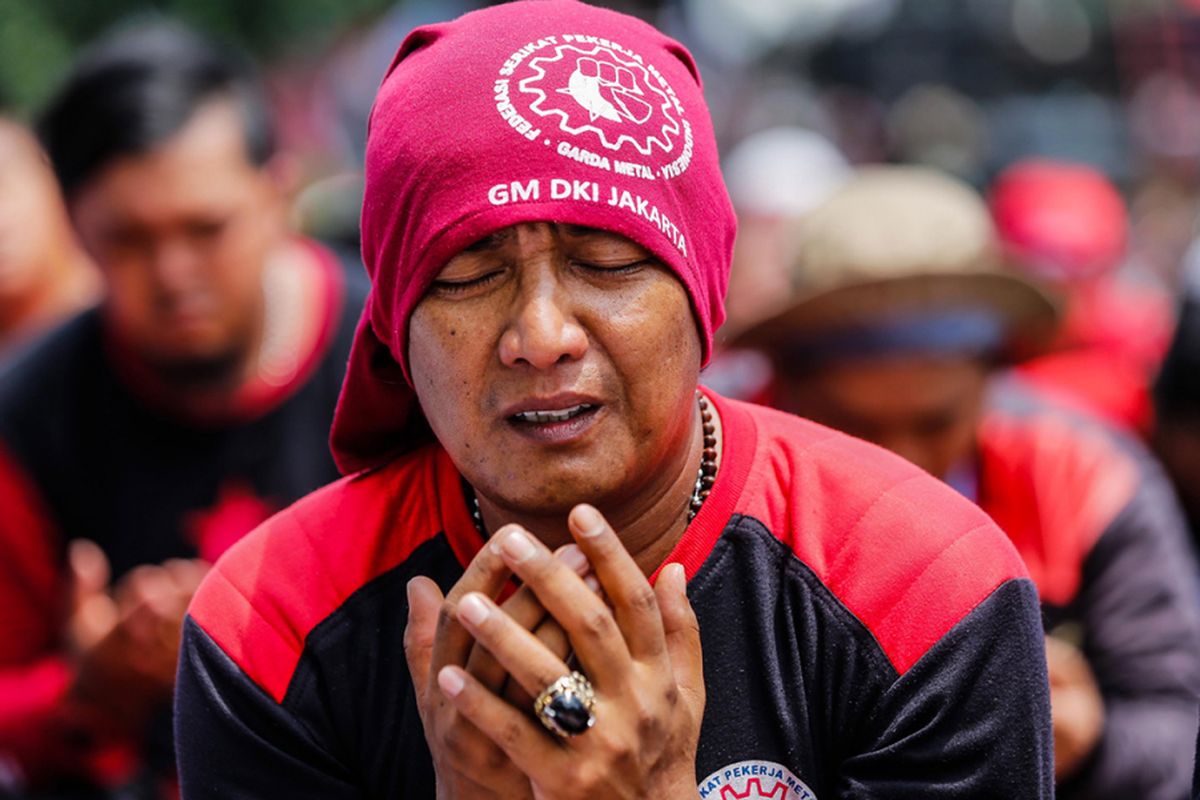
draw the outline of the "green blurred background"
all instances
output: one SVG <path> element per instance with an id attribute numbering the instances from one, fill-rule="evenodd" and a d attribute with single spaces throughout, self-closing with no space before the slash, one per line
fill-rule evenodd
<path id="1" fill-rule="evenodd" d="M 8 108 L 20 115 L 28 115 L 45 99 L 62 75 L 74 53 L 101 29 L 132 15 L 161 13 L 177 17 L 225 40 L 234 42 L 261 58 L 271 61 L 325 48 L 343 31 L 367 23 L 394 4 L 394 0 L 166 0 L 155 2 L 133 0 L 0 0 L 0 108 Z"/>

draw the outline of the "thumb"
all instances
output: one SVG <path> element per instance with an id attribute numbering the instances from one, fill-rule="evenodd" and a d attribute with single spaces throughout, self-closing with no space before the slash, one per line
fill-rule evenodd
<path id="1" fill-rule="evenodd" d="M 667 647 L 676 684 L 683 695 L 694 702 L 697 719 L 702 714 L 705 698 L 702 653 L 698 620 L 687 597 L 686 588 L 686 574 L 682 564 L 672 563 L 663 568 L 655 584 Z"/>
<path id="2" fill-rule="evenodd" d="M 103 551 L 95 542 L 85 539 L 75 539 L 70 542 L 68 548 L 68 564 L 71 574 L 74 603 L 79 606 L 92 596 L 107 591 L 111 573 L 109 562 Z"/>
<path id="3" fill-rule="evenodd" d="M 408 620 L 404 635 L 404 647 L 411 677 L 419 701 L 423 701 L 424 694 L 429 682 L 430 665 L 437 626 L 438 615 L 444 598 L 436 583 L 426 577 L 415 577 L 407 584 L 408 610 Z"/>

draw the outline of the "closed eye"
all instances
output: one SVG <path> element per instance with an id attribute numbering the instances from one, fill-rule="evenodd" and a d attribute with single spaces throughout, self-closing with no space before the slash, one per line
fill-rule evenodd
<path id="1" fill-rule="evenodd" d="M 657 259 L 645 258 L 633 262 L 615 263 L 594 262 L 575 260 L 572 263 L 581 268 L 590 271 L 602 273 L 627 273 L 636 271 L 642 267 L 658 265 Z"/>
<path id="2" fill-rule="evenodd" d="M 434 280 L 431 285 L 432 290 L 444 295 L 452 295 L 461 293 L 484 286 L 499 278 L 502 274 L 503 270 L 494 270 L 478 276 L 462 280 Z"/>

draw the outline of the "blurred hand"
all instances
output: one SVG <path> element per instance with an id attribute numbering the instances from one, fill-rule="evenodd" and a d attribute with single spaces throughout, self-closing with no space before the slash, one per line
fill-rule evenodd
<path id="1" fill-rule="evenodd" d="M 141 730 L 153 714 L 169 703 L 173 689 L 183 617 L 190 599 L 209 568 L 201 561 L 173 560 L 160 565 L 146 565 L 129 572 L 111 592 L 106 585 L 109 572 L 108 563 L 100 549 L 91 542 L 73 542 L 68 556 L 74 580 L 74 609 L 67 626 L 68 647 L 76 662 L 76 678 L 71 698 L 88 708 L 99 720 L 121 732 L 134 734 Z"/>
<path id="2" fill-rule="evenodd" d="M 1061 780 L 1073 774 L 1096 747 L 1103 733 L 1105 722 L 1104 703 L 1094 676 L 1082 652 L 1073 645 L 1048 635 L 1046 642 L 1053 730 L 1056 779 Z"/>

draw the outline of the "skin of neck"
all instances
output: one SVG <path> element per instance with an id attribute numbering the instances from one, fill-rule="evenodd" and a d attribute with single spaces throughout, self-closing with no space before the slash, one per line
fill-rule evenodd
<path id="1" fill-rule="evenodd" d="M 703 451 L 703 430 L 698 404 L 693 403 L 690 435 L 680 453 L 670 460 L 665 474 L 672 476 L 667 482 L 652 481 L 634 497 L 607 502 L 602 498 L 580 500 L 595 506 L 617 534 L 644 574 L 650 575 L 660 566 L 683 535 L 688 525 L 688 514 Z M 536 536 L 552 550 L 572 542 L 565 513 L 539 514 L 503 507 L 482 493 L 477 494 L 485 530 L 491 533 L 508 524 L 517 524 Z M 723 449 L 721 421 L 711 401 L 709 405 L 716 431 L 718 462 Z"/>

